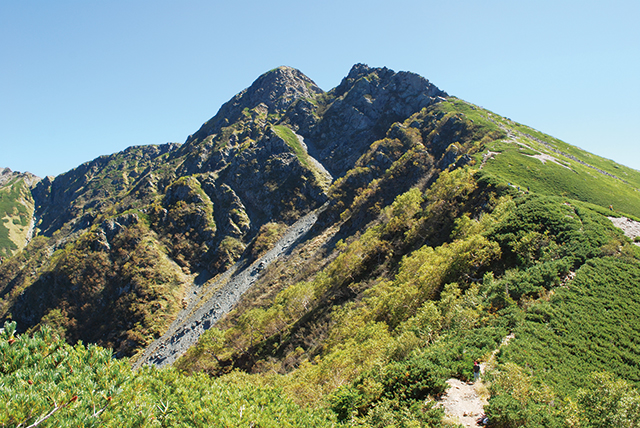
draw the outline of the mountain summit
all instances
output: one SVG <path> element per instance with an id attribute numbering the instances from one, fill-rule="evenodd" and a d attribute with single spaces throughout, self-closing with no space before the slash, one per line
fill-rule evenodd
<path id="1" fill-rule="evenodd" d="M 221 107 L 218 113 L 208 121 L 193 135 L 187 141 L 199 140 L 209 135 L 219 132 L 221 128 L 234 123 L 240 119 L 245 110 L 252 110 L 260 106 L 267 115 L 285 111 L 292 103 L 301 98 L 311 98 L 323 92 L 314 82 L 298 70 L 290 67 L 282 66 L 263 74 L 248 88 L 239 93 Z"/>
<path id="2" fill-rule="evenodd" d="M 411 115 L 430 105 L 434 104 L 448 95 L 426 79 L 414 73 L 406 72 L 397 73 L 386 68 L 372 68 L 363 64 L 356 64 L 338 86 L 329 93 L 332 101 L 326 108 L 321 121 L 306 129 L 301 130 L 301 134 L 309 138 L 318 154 L 318 158 L 334 176 L 342 176 L 369 146 L 374 141 L 384 137 L 389 127 L 395 122 L 402 122 Z"/>

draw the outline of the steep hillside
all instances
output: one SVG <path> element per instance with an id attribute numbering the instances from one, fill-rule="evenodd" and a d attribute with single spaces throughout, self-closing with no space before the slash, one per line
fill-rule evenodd
<path id="1" fill-rule="evenodd" d="M 189 373 L 203 372 L 232 382 L 243 371 L 242 382 L 276 389 L 299 405 L 330 410 L 340 422 L 358 426 L 444 426 L 442 410 L 436 403 L 451 377 L 469 380 L 473 359 L 487 359 L 510 332 L 516 337 L 497 354 L 497 364 L 489 373 L 491 398 L 487 409 L 496 426 L 589 426 L 595 404 L 585 399 L 604 380 L 616 385 L 625 402 L 635 403 L 640 375 L 640 351 L 634 338 L 640 322 L 637 312 L 640 251 L 607 217 L 640 218 L 640 174 L 447 94 L 416 74 L 357 64 L 337 87 L 325 93 L 299 71 L 285 66 L 267 72 L 227 103 L 183 144 L 137 147 L 95 160 L 32 188 L 37 234 L 27 247 L 0 264 L 0 316 L 17 322 L 19 330 L 35 331 L 45 325 L 69 342 L 83 341 L 113 348 L 119 357 L 133 356 L 132 362 L 166 361 L 163 344 L 154 339 L 205 333 L 174 366 Z M 322 206 L 314 227 L 290 240 L 292 223 Z M 612 338 L 622 346 L 601 345 Z"/>

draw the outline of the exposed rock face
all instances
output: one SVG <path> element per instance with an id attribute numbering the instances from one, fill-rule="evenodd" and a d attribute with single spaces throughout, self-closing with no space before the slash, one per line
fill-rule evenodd
<path id="1" fill-rule="evenodd" d="M 100 225 L 96 234 L 96 239 L 93 243 L 92 248 L 95 251 L 108 251 L 112 248 L 110 242 L 120 233 L 130 226 L 138 223 L 139 219 L 136 214 L 130 213 L 132 214 L 125 214 L 119 217 L 105 220 Z"/>
<path id="2" fill-rule="evenodd" d="M 235 96 L 221 107 L 218 113 L 208 121 L 194 134 L 188 138 L 187 143 L 204 139 L 206 136 L 220 132 L 222 128 L 234 123 L 242 118 L 244 109 L 257 109 L 261 113 L 266 114 L 286 111 L 292 103 L 301 98 L 310 98 L 323 92 L 314 82 L 298 70 L 290 67 L 279 67 L 260 76 L 252 85 Z"/>
<path id="3" fill-rule="evenodd" d="M 17 171 L 13 171 L 9 168 L 2 168 L 0 171 L 0 186 L 2 186 L 10 181 L 18 178 L 23 180 L 29 187 L 33 187 L 42 179 L 28 172 L 22 173 Z"/>
<path id="4" fill-rule="evenodd" d="M 333 101 L 315 126 L 305 127 L 303 122 L 299 131 L 304 137 L 319 161 L 336 177 L 342 176 L 375 140 L 382 138 L 392 123 L 404 121 L 411 115 L 432 104 L 438 102 L 438 97 L 444 97 L 448 95 L 419 75 L 407 72 L 396 73 L 386 68 L 371 68 L 362 64 L 356 64 L 347 76 L 331 93 Z"/>
<path id="5" fill-rule="evenodd" d="M 272 129 L 283 115 L 301 100 L 310 99 L 323 92 L 314 82 L 299 71 L 289 67 L 280 67 L 262 75 L 250 86 L 221 107 L 220 111 L 194 134 L 188 138 L 184 146 L 174 155 L 184 159 L 178 171 L 178 175 L 207 174 L 206 187 L 217 190 L 207 192 L 214 205 L 228 208 L 225 212 L 241 212 L 248 218 L 239 222 L 231 218 L 222 218 L 216 210 L 216 223 L 227 225 L 222 230 L 235 237 L 249 232 L 244 225 L 249 224 L 252 232 L 271 219 L 276 218 L 290 222 L 322 204 L 325 200 L 326 183 L 320 179 L 311 161 L 307 159 L 306 147 L 294 140 L 288 141 Z M 237 200 L 234 204 L 242 209 L 231 208 L 227 194 L 233 194 Z"/>

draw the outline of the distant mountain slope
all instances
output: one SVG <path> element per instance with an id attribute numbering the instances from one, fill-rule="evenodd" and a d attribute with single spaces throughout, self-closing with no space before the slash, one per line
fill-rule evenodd
<path id="1" fill-rule="evenodd" d="M 0 170 L 0 261 L 14 254 L 23 248 L 31 237 L 33 230 L 32 220 L 34 209 L 34 203 L 30 188 L 38 182 L 39 178 L 29 173 L 22 173 L 14 172 L 7 168 Z"/>
<path id="2" fill-rule="evenodd" d="M 484 147 L 483 152 L 475 157 L 482 166 L 483 170 L 500 177 L 521 190 L 530 190 L 542 194 L 563 196 L 592 203 L 604 207 L 612 206 L 615 210 L 640 217 L 640 172 L 594 155 L 526 126 L 514 122 L 509 119 L 460 100 L 452 98 L 440 106 L 445 111 L 457 112 L 474 120 L 495 125 L 506 133 L 506 137 Z"/>

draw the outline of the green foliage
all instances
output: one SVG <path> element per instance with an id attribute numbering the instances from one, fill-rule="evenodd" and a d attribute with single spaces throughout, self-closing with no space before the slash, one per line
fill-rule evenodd
<path id="1" fill-rule="evenodd" d="M 537 384 L 528 371 L 513 363 L 508 363 L 500 366 L 500 370 L 491 376 L 491 385 L 492 397 L 485 411 L 490 417 L 492 425 L 501 428 L 512 428 L 524 426 L 557 427 L 564 427 L 564 411 L 552 390 L 544 385 Z"/>
<path id="2" fill-rule="evenodd" d="M 310 166 L 310 162 L 306 150 L 302 146 L 298 138 L 292 130 L 288 127 L 284 125 L 275 125 L 271 127 L 277 135 L 284 140 L 287 144 L 292 150 L 300 162 L 304 165 L 308 167 Z"/>
<path id="3" fill-rule="evenodd" d="M 5 317 L 10 310 L 12 306 L 21 295 L 27 287 L 33 283 L 33 272 L 39 272 L 46 261 L 48 257 L 48 251 L 49 239 L 43 236 L 36 236 L 24 250 L 9 258 L 0 264 L 0 316 Z"/>
<path id="4" fill-rule="evenodd" d="M 592 173 L 595 173 L 597 169 L 603 170 L 617 177 L 622 181 L 628 182 L 632 187 L 640 188 L 640 175 L 638 171 L 605 158 L 586 152 L 580 148 L 564 142 L 558 139 L 521 124 L 513 124 L 514 128 L 526 136 L 535 138 L 544 142 L 553 149 L 562 153 L 579 159 L 591 166 Z"/>
<path id="5" fill-rule="evenodd" d="M 228 268 L 236 261 L 237 261 L 244 251 L 246 247 L 244 243 L 238 239 L 231 236 L 227 236 L 223 238 L 218 247 L 219 259 L 218 263 L 223 269 Z"/>
<path id="6" fill-rule="evenodd" d="M 8 295 L 13 301 L 11 316 L 20 323 L 47 324 L 72 343 L 80 340 L 115 348 L 120 356 L 128 356 L 160 335 L 181 308 L 182 286 L 185 280 L 179 267 L 168 259 L 156 237 L 142 221 L 120 230 L 111 240 L 110 246 L 96 252 L 96 242 L 100 242 L 96 230 L 84 234 L 77 242 L 57 251 L 50 261 L 45 275 L 36 281 L 31 277 L 25 279 L 25 284 L 10 290 Z M 42 242 L 41 252 L 47 252 Z M 26 263 L 36 263 L 36 259 Z"/>
<path id="7" fill-rule="evenodd" d="M 170 256 L 186 270 L 196 266 L 201 263 L 200 257 L 207 253 L 208 247 L 207 243 L 211 241 L 217 229 L 213 216 L 213 205 L 210 199 L 203 190 L 198 180 L 191 176 L 179 178 L 169 186 L 164 197 L 162 206 L 154 204 L 149 211 L 149 216 L 151 220 L 151 226 L 162 234 L 164 243 L 170 250 Z"/>
<path id="8" fill-rule="evenodd" d="M 371 305 L 377 316 L 388 321 L 390 325 L 394 326 L 413 315 L 420 305 L 426 300 L 436 299 L 446 283 L 464 275 L 471 276 L 494 259 L 500 256 L 500 249 L 495 243 L 491 243 L 482 236 L 475 235 L 470 238 L 443 245 L 435 249 L 425 246 L 403 259 L 400 270 L 394 282 L 382 282 L 371 292 L 376 294 L 372 299 Z"/>
<path id="9" fill-rule="evenodd" d="M 359 418 L 354 418 L 352 425 L 358 427 L 373 427 L 377 428 L 396 427 L 408 428 L 429 427 L 436 427 L 441 426 L 441 422 L 444 411 L 441 407 L 436 407 L 435 402 L 431 401 L 422 402 L 420 401 L 414 401 L 410 403 L 399 403 L 394 400 L 382 399 L 366 416 Z"/>
<path id="10" fill-rule="evenodd" d="M 586 428 L 594 427 L 611 428 L 617 427 L 634 428 L 640 427 L 640 394 L 627 382 L 621 379 L 616 379 L 608 372 L 594 372 L 588 379 L 586 385 L 578 390 L 575 401 L 571 409 L 579 421 L 579 426 Z"/>
<path id="11" fill-rule="evenodd" d="M 109 351 L 95 346 L 84 347 L 81 343 L 72 347 L 59 340 L 46 327 L 31 337 L 24 335 L 14 336 L 15 324 L 6 324 L 0 339 L 0 423 L 6 426 L 56 426 L 60 427 L 95 426 L 138 426 L 142 427 L 169 426 L 214 426 L 241 427 L 251 426 L 280 427 L 334 426 L 331 419 L 321 412 L 307 411 L 284 399 L 278 390 L 251 384 L 241 376 L 216 380 L 203 375 L 185 376 L 172 369 L 162 370 L 145 368 L 133 373 L 126 362 L 112 359 Z"/>
<path id="12" fill-rule="evenodd" d="M 14 337 L 15 324 L 5 323 L 4 331 L 0 336 L 0 423 L 4 426 L 36 426 L 46 421 L 46 425 L 59 426 L 100 426 L 103 413 L 112 403 L 113 397 L 121 393 L 123 384 L 130 375 L 130 370 L 126 362 L 113 360 L 109 351 L 95 346 L 86 347 L 79 345 L 72 347 L 62 342 L 54 336 L 50 330 L 44 327 L 31 338 L 24 335 Z"/>
<path id="13" fill-rule="evenodd" d="M 0 261 L 5 257 L 9 257 L 24 246 L 26 242 L 26 230 L 33 213 L 33 199 L 28 187 L 22 178 L 14 178 L 0 187 Z"/>
<path id="14" fill-rule="evenodd" d="M 494 114 L 486 110 L 460 99 L 453 97 L 448 97 L 446 101 L 437 104 L 434 108 L 436 110 L 445 113 L 461 114 L 474 123 L 479 128 L 487 129 L 490 132 L 504 133 L 499 127 L 493 119 Z M 481 139 L 475 138 L 477 140 Z"/>
<path id="15" fill-rule="evenodd" d="M 582 266 L 568 286 L 556 288 L 550 298 L 539 300 L 529 307 L 515 331 L 515 340 L 501 352 L 499 370 L 492 380 L 492 397 L 487 411 L 497 427 L 525 426 L 572 426 L 576 427 L 609 426 L 615 421 L 620 426 L 636 426 L 639 401 L 637 393 L 631 386 L 640 384 L 639 348 L 637 338 L 640 334 L 638 282 L 640 278 L 640 263 L 624 257 L 592 258 Z"/>
<path id="16" fill-rule="evenodd" d="M 251 245 L 251 254 L 254 259 L 258 258 L 269 250 L 286 231 L 286 224 L 275 222 L 271 222 L 261 226 L 259 231 Z"/>
<path id="17" fill-rule="evenodd" d="M 515 208 L 489 232 L 489 236 L 501 244 L 507 262 L 512 265 L 525 267 L 538 262 L 544 262 L 563 258 L 569 263 L 569 267 L 578 267 L 586 260 L 603 254 L 603 246 L 613 239 L 620 239 L 620 232 L 612 226 L 608 220 L 590 210 L 574 205 L 569 204 L 566 200 L 530 195 L 516 200 Z"/>
<path id="18" fill-rule="evenodd" d="M 588 266 L 609 260 L 634 265 L 631 247 L 605 216 L 607 211 L 567 199 L 534 194 L 520 195 L 490 174 L 477 174 L 469 168 L 443 172 L 424 194 L 416 187 L 398 196 L 365 231 L 338 242 L 324 269 L 308 280 L 293 283 L 257 306 L 247 308 L 225 332 L 218 331 L 208 347 L 206 334 L 199 355 L 213 355 L 218 367 L 252 359 L 253 370 L 289 372 L 269 379 L 299 403 L 330 406 L 340 420 L 355 425 L 381 426 L 388 423 L 403 426 L 438 425 L 442 413 L 429 405 L 431 398 L 443 393 L 446 378 L 472 379 L 472 361 L 487 358 L 509 332 L 515 330 L 516 338 L 500 355 L 499 374 L 493 380 L 489 411 L 497 426 L 566 426 L 568 397 L 579 386 L 565 380 L 575 374 L 569 368 L 581 363 L 566 357 L 567 348 L 553 348 L 568 335 L 541 340 L 573 322 L 589 325 L 586 313 L 599 313 L 578 294 L 586 308 L 582 319 L 574 314 L 554 321 L 556 300 L 581 281 Z M 635 352 L 631 346 L 614 358 L 618 361 L 634 361 Z M 593 338 L 575 337 L 570 346 L 583 351 L 577 343 L 593 343 Z M 307 335 L 315 330 L 323 332 L 295 341 L 299 329 Z M 618 373 L 627 379 L 635 367 L 621 368 Z M 546 359 L 556 365 L 553 370 L 539 361 Z M 565 283 L 577 270 L 578 274 L 567 289 Z M 356 210 L 344 217 L 353 221 Z M 337 296 L 347 301 L 336 306 Z M 548 349 L 551 355 L 547 357 L 540 349 Z M 321 348 L 306 344 L 320 342 Z M 626 295 L 621 299 L 640 300 Z M 613 271 L 608 265 L 602 271 Z"/>
<path id="19" fill-rule="evenodd" d="M 608 257 L 590 260 L 579 271 L 569 286 L 556 289 L 549 302 L 540 302 L 531 308 L 524 323 L 516 332 L 515 346 L 507 348 L 504 358 L 519 364 L 526 364 L 547 383 L 566 393 L 573 391 L 583 384 L 592 371 L 605 370 L 640 386 L 640 365 L 638 357 L 638 338 L 640 334 L 640 292 L 637 287 L 640 276 L 640 266 L 637 261 Z"/>

